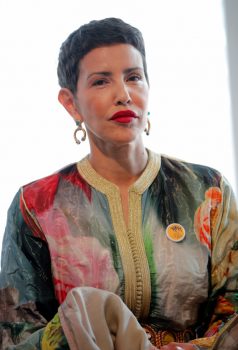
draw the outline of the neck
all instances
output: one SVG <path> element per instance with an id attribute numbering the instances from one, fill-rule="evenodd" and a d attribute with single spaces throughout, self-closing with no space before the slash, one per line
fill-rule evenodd
<path id="1" fill-rule="evenodd" d="M 92 166 L 96 172 L 109 181 L 121 187 L 127 187 L 134 183 L 139 177 L 145 168 L 148 160 L 148 155 L 144 146 L 141 142 L 139 145 L 130 144 L 118 146 L 111 146 L 106 149 L 102 150 L 91 145 L 91 152 L 89 156 L 89 160 Z"/>

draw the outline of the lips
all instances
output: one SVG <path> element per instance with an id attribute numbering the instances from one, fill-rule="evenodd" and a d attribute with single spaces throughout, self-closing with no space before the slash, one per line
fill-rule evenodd
<path id="1" fill-rule="evenodd" d="M 139 117 L 133 111 L 129 110 L 124 110 L 126 111 L 120 111 L 114 114 L 111 118 L 111 120 L 121 123 L 129 123 L 134 119 Z"/>

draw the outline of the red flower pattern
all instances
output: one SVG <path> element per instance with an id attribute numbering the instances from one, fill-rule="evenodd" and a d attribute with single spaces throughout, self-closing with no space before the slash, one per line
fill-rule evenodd
<path id="1" fill-rule="evenodd" d="M 210 187 L 205 193 L 205 199 L 196 211 L 194 219 L 194 226 L 196 235 L 199 241 L 207 247 L 210 252 L 211 250 L 211 233 L 214 227 L 218 213 L 218 208 L 222 200 L 222 193 L 219 187 Z"/>

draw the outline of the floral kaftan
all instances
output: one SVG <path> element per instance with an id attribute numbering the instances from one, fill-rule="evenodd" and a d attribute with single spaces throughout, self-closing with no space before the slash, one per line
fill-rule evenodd
<path id="1" fill-rule="evenodd" d="M 149 152 L 148 164 L 140 177 L 129 189 L 129 220 L 127 226 L 124 219 L 119 189 L 94 171 L 87 157 L 75 164 L 70 165 L 52 175 L 23 186 L 16 195 L 9 210 L 6 230 L 3 242 L 0 288 L 0 343 L 2 349 L 25 340 L 30 349 L 40 349 L 46 325 L 54 318 L 58 307 L 72 288 L 86 286 L 107 290 L 119 295 L 141 324 L 150 325 L 154 330 L 166 329 L 181 331 L 189 329 L 209 348 L 215 336 L 237 310 L 238 288 L 238 214 L 231 188 L 219 172 L 208 167 L 188 163 Z M 67 349 L 67 342 L 63 334 L 59 339 L 59 349 Z"/>

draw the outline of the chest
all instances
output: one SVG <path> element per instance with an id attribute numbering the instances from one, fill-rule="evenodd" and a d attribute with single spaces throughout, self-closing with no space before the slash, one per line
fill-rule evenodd
<path id="1" fill-rule="evenodd" d="M 168 240 L 165 233 L 166 227 L 162 219 L 164 209 L 160 208 L 160 201 L 152 202 L 148 196 L 144 198 L 139 194 L 126 191 L 106 196 L 95 190 L 90 201 L 79 192 L 72 192 L 69 202 L 65 206 L 65 198 L 56 198 L 53 208 L 40 218 L 40 223 L 44 230 L 50 249 L 55 288 L 60 303 L 70 289 L 77 286 L 89 286 L 109 290 L 120 295 L 132 311 L 140 318 L 148 316 L 150 310 L 157 309 L 160 304 L 164 308 L 172 303 L 165 303 L 169 289 L 171 299 L 176 300 L 175 295 L 185 280 L 189 282 L 183 292 L 185 301 L 198 282 L 203 285 L 204 294 L 207 290 L 207 266 L 208 256 L 196 238 L 189 220 L 186 226 L 186 238 L 182 243 L 176 243 Z M 186 216 L 181 213 L 180 218 Z"/>

